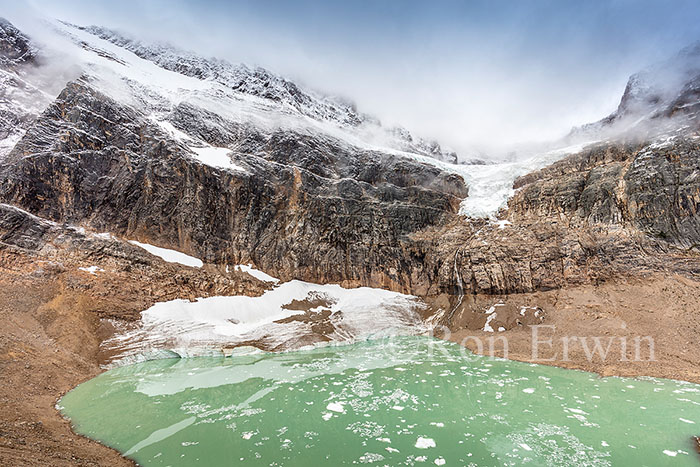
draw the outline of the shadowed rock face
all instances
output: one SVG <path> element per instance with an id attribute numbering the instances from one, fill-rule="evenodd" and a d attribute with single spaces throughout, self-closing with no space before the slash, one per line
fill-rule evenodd
<path id="1" fill-rule="evenodd" d="M 425 257 L 430 296 L 444 292 L 457 297 L 463 294 L 501 295 L 558 289 L 568 285 L 595 284 L 617 276 L 638 276 L 660 271 L 697 277 L 700 272 L 700 141 L 693 130 L 662 143 L 608 143 L 590 147 L 541 170 L 519 178 L 515 183 L 517 190 L 503 215 L 512 223 L 501 225 L 485 221 L 459 222 L 436 229 L 428 229 L 414 236 Z M 462 300 L 453 299 L 450 307 Z"/>
<path id="2" fill-rule="evenodd" d="M 31 84 L 25 80 L 26 72 L 32 70 L 38 62 L 36 51 L 27 37 L 10 23 L 0 17 L 0 160 L 8 153 L 14 143 L 20 138 L 21 134 L 31 123 L 38 113 L 37 107 L 42 108 L 51 101 Z"/>
<path id="3" fill-rule="evenodd" d="M 129 237 L 148 239 L 192 253 L 206 261 L 236 263 L 250 260 L 284 279 L 294 277 L 310 278 L 322 282 L 383 285 L 404 290 L 409 288 L 411 261 L 404 253 L 408 234 L 453 218 L 460 199 L 468 194 L 462 179 L 425 164 L 392 155 L 343 147 L 333 140 L 287 132 L 277 132 L 270 135 L 248 134 L 246 157 L 234 154 L 232 159 L 246 171 L 216 169 L 196 161 L 189 149 L 170 138 L 135 109 L 120 105 L 81 82 L 70 83 L 55 101 L 38 119 L 8 157 L 0 177 L 0 198 L 47 219 L 91 227 Z"/>
<path id="4" fill-rule="evenodd" d="M 697 138 L 680 136 L 661 144 L 606 144 L 593 147 L 544 169 L 516 180 L 515 186 L 521 189 L 508 204 L 514 218 L 533 216 L 566 216 L 572 223 L 583 224 L 599 223 L 633 227 L 647 234 L 687 248 L 700 244 L 700 143 Z"/>
<path id="5" fill-rule="evenodd" d="M 0 17 L 0 66 L 4 68 L 14 68 L 22 64 L 33 62 L 36 58 L 36 54 L 30 43 L 29 38 L 11 24 L 11 23 Z"/>

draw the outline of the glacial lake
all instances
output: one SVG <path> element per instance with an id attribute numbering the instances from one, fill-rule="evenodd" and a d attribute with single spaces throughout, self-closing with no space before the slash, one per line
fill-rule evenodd
<path id="1" fill-rule="evenodd" d="M 602 378 L 589 373 L 477 356 L 452 343 L 416 336 L 376 340 L 286 353 L 156 360 L 112 369 L 81 385 L 64 396 L 58 406 L 70 419 L 76 431 L 114 448 L 143 465 L 206 465 L 294 466 L 367 464 L 396 466 L 401 465 L 524 465 L 627 466 L 700 465 L 691 437 L 700 435 L 700 385 L 661 379 Z"/>

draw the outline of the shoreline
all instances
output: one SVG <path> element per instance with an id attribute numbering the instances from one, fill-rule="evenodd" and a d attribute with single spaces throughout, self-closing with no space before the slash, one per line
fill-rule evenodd
<path id="1" fill-rule="evenodd" d="M 0 458 L 16 465 L 136 465 L 115 450 L 87 437 L 75 433 L 71 423 L 57 408 L 58 399 L 73 388 L 107 370 L 98 365 L 99 345 L 105 337 L 96 314 L 84 305 L 81 298 L 66 293 L 59 281 L 48 283 L 26 281 L 5 288 L 1 294 L 0 319 L 5 344 L 0 349 L 0 361 L 10 378 L 9 384 L 0 389 L 0 398 L 8 408 L 0 425 Z M 700 384 L 700 365 L 683 357 L 683 334 L 678 332 L 675 325 L 692 329 L 699 321 L 665 319 L 672 313 L 687 313 L 685 298 L 700 296 L 700 284 L 693 281 L 661 278 L 631 280 L 623 286 L 618 283 L 567 289 L 524 296 L 500 297 L 505 300 L 537 299 L 547 311 L 545 323 L 557 326 L 556 336 L 575 330 L 581 335 L 621 336 L 618 320 L 636 316 L 640 312 L 631 306 L 626 313 L 618 309 L 618 299 L 628 300 L 630 294 L 646 298 L 638 293 L 640 286 L 654 294 L 661 290 L 669 291 L 669 280 L 676 288 L 675 292 L 665 295 L 665 300 L 676 302 L 676 308 L 664 309 L 663 322 L 674 326 L 658 327 L 655 319 L 625 328 L 628 334 L 650 332 L 659 344 L 655 362 L 607 362 L 589 362 L 581 352 L 571 352 L 571 361 L 533 361 L 529 354 L 531 335 L 528 329 L 513 329 L 499 333 L 455 329 L 446 340 L 459 344 L 467 336 L 491 337 L 499 335 L 508 336 L 509 348 L 507 359 L 595 373 L 600 377 L 661 378 Z M 592 290 L 610 299 L 607 308 L 599 309 L 592 315 L 578 316 L 577 299 L 568 306 L 561 306 L 572 297 L 586 296 L 583 306 L 591 308 L 590 295 Z M 616 300 L 611 291 L 617 288 L 621 290 Z M 619 334 L 605 334 L 616 329 Z M 465 345 L 470 352 L 478 350 Z M 593 316 L 611 314 L 607 318 Z M 550 308 L 549 301 L 557 307 Z"/>
<path id="2" fill-rule="evenodd" d="M 679 382 L 700 385 L 700 380 L 677 379 L 651 374 L 642 374 L 633 370 L 623 374 L 618 372 L 610 371 L 607 373 L 592 369 L 578 362 L 536 362 L 529 359 L 523 359 L 509 355 L 508 359 L 507 357 L 491 356 L 495 358 L 520 362 L 525 364 L 542 365 L 564 369 L 596 374 L 600 378 L 660 379 L 671 380 Z M 58 409 L 55 412 L 69 424 L 72 432 L 77 436 L 84 437 L 92 442 L 97 443 L 103 446 L 101 442 L 85 435 L 81 435 L 73 431 L 73 426 L 68 418 L 64 417 Z M 688 441 L 695 446 L 697 445 L 698 455 L 696 458 L 700 463 L 700 436 L 691 436 Z M 328 343 L 320 347 L 328 346 L 339 347 L 346 345 L 352 345 L 363 341 L 356 341 L 344 343 Z M 310 350 L 307 346 L 306 348 L 284 350 L 282 353 Z M 484 356 L 488 359 L 489 355 L 477 354 L 466 346 L 462 346 L 468 351 L 474 354 Z M 455 344 L 460 345 L 452 340 L 447 340 L 437 337 L 437 339 Z M 200 357 L 178 357 L 181 358 L 209 358 L 206 356 Z M 108 369 L 101 369 L 97 375 L 110 370 Z M 277 351 L 262 351 L 266 353 L 281 353 Z M 65 393 L 56 398 L 57 402 Z M 221 358 L 227 358 L 231 356 L 222 355 Z M 123 458 L 129 462 L 132 462 L 129 458 Z M 76 386 L 89 379 L 89 378 L 75 385 Z M 428 335 L 426 338 L 436 337 Z M 391 340 L 391 335 L 387 337 Z M 134 364 L 130 363 L 126 366 Z M 131 465 L 138 465 L 134 463 Z"/>

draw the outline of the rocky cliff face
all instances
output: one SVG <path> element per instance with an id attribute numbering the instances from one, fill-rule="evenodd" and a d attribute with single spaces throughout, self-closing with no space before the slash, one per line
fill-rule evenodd
<path id="1" fill-rule="evenodd" d="M 102 51 L 95 60 L 125 75 L 116 82 L 93 73 L 70 83 L 26 131 L 0 166 L 0 200 L 50 220 L 113 233 L 190 253 L 211 264 L 252 263 L 280 278 L 384 287 L 432 298 L 448 317 L 470 303 L 463 296 L 494 296 L 550 290 L 574 284 L 594 284 L 612 277 L 670 270 L 689 275 L 699 274 L 697 246 L 700 239 L 698 138 L 693 79 L 683 84 L 681 93 L 664 101 L 669 114 L 682 111 L 684 125 L 664 134 L 640 137 L 637 131 L 615 142 L 600 143 L 515 181 L 517 191 L 498 221 L 457 216 L 459 202 L 469 194 L 463 179 L 445 165 L 429 162 L 424 153 L 408 154 L 366 144 L 317 123 L 329 119 L 346 126 L 350 108 L 326 107 L 312 126 L 293 124 L 263 125 L 261 116 L 310 112 L 313 97 L 290 84 L 244 69 L 187 55 L 180 61 L 170 48 L 147 47 L 100 29 L 72 29 L 85 49 Z M 136 82 L 138 68 L 155 64 L 169 71 L 164 83 Z M 232 106 L 245 102 L 240 112 L 218 110 L 215 99 Z M 175 95 L 163 86 L 186 75 Z M 295 110 L 285 113 L 275 106 L 290 99 Z M 89 43 L 88 33 L 105 38 L 109 44 Z M 259 87 L 277 89 L 274 97 L 258 93 Z M 135 55 L 119 55 L 116 45 L 125 47 Z M 673 126 L 679 121 L 667 118 L 664 122 Z"/>
<path id="2" fill-rule="evenodd" d="M 695 248 L 700 242 L 700 218 L 697 213 L 700 206 L 700 186 L 697 181 L 700 176 L 700 139 L 690 136 L 677 136 L 660 143 L 603 144 L 591 147 L 574 157 L 566 159 L 535 173 L 522 177 L 516 181 L 516 187 L 521 188 L 509 205 L 514 218 L 533 216 L 566 216 L 572 223 L 587 224 L 604 224 L 631 227 L 647 234 L 687 248 Z"/>
<path id="3" fill-rule="evenodd" d="M 89 290 L 95 299 L 90 305 L 92 311 L 102 318 L 137 319 L 140 311 L 156 302 L 178 298 L 194 299 L 201 296 L 220 295 L 258 295 L 266 289 L 266 284 L 244 273 L 232 269 L 224 274 L 216 268 L 184 268 L 165 262 L 142 249 L 110 234 L 89 232 L 84 229 L 47 220 L 12 206 L 0 203 L 0 263 L 5 274 L 3 278 L 11 282 L 14 277 L 26 279 L 33 276 L 39 281 L 48 281 L 67 277 L 65 288 L 78 292 Z M 94 266 L 100 273 L 78 268 L 87 264 Z"/>
<path id="4" fill-rule="evenodd" d="M 453 151 L 442 148 L 437 141 L 423 139 L 400 127 L 384 128 L 376 117 L 359 112 L 354 104 L 338 97 L 325 96 L 303 89 L 294 83 L 261 67 L 249 67 L 244 64 L 234 65 L 224 60 L 206 59 L 193 53 L 179 49 L 167 44 L 146 44 L 112 30 L 96 26 L 82 27 L 69 25 L 112 43 L 130 52 L 163 68 L 183 75 L 216 82 L 234 91 L 275 102 L 314 120 L 329 122 L 344 127 L 367 128 L 372 133 L 381 135 L 381 140 L 388 143 L 394 149 L 418 154 L 453 163 L 458 163 L 457 154 Z"/>
<path id="5" fill-rule="evenodd" d="M 377 284 L 406 290 L 410 288 L 409 261 L 404 254 L 406 235 L 454 216 L 460 199 L 468 193 L 461 178 L 425 164 L 381 152 L 347 149 L 332 140 L 286 132 L 243 139 L 248 154 L 232 157 L 243 170 L 220 169 L 198 162 L 188 148 L 168 136 L 161 128 L 133 109 L 121 105 L 83 83 L 71 83 L 28 131 L 8 157 L 0 177 L 0 196 L 7 202 L 49 219 L 111 232 L 128 237 L 148 239 L 186 251 L 212 263 L 240 263 L 248 260 L 285 278 L 297 277 L 314 278 L 321 282 L 339 281 L 350 284 Z"/>
<path id="6" fill-rule="evenodd" d="M 697 127 L 697 114 L 700 109 L 698 102 L 700 83 L 700 42 L 696 42 L 680 51 L 677 55 L 659 63 L 654 64 L 630 76 L 617 109 L 613 113 L 597 122 L 581 126 L 573 129 L 568 138 L 575 139 L 596 136 L 606 138 L 635 138 L 640 141 L 654 138 L 666 133 L 670 133 L 682 127 Z"/>

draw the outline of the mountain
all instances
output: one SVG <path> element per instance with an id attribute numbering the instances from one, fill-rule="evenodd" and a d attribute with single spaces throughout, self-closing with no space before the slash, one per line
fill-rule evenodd
<path id="1" fill-rule="evenodd" d="M 54 410 L 56 396 L 101 371 L 106 334 L 140 349 L 126 338 L 143 331 L 140 313 L 157 303 L 178 299 L 187 304 L 206 296 L 255 295 L 282 287 L 264 278 L 277 277 L 284 284 L 322 284 L 322 290 L 364 286 L 409 294 L 421 321 L 438 335 L 466 345 L 469 336 L 508 336 L 513 345 L 507 357 L 530 361 L 531 325 L 550 325 L 554 341 L 565 336 L 655 337 L 656 361 L 630 361 L 614 369 L 572 347 L 569 361 L 548 352 L 549 363 L 605 373 L 697 378 L 695 363 L 687 357 L 700 332 L 696 309 L 700 283 L 700 130 L 695 47 L 685 50 L 665 66 L 652 67 L 632 77 L 616 113 L 579 131 L 580 144 L 535 154 L 531 159 L 488 164 L 454 164 L 456 156 L 399 128 L 387 128 L 343 101 L 321 96 L 265 70 L 208 59 L 164 45 L 149 45 L 102 28 L 50 23 L 55 35 L 49 44 L 36 41 L 6 22 L 0 23 L 0 352 L 9 382 L 0 389 L 9 421 L 0 418 L 0 429 L 13 457 L 7 464 L 68 465 L 72 463 L 118 465 L 116 454 L 75 436 Z M 282 302 L 285 319 L 263 324 L 295 331 L 203 350 L 228 354 L 238 344 L 279 351 L 338 339 L 345 316 L 330 295 L 309 294 Z M 396 318 L 396 302 L 380 311 L 358 299 L 365 330 Z M 188 265 L 170 261 L 158 248 L 193 257 Z M 172 336 L 150 336 L 167 353 Z M 673 64 L 673 82 L 663 78 Z M 38 410 L 45 422 L 35 424 Z"/>
<path id="2" fill-rule="evenodd" d="M 412 135 L 408 130 L 399 127 L 383 128 L 378 119 L 357 111 L 355 105 L 338 98 L 333 98 L 303 89 L 296 84 L 261 67 L 252 68 L 243 64 L 237 65 L 214 58 L 206 59 L 196 54 L 176 48 L 167 44 L 146 44 L 108 29 L 95 26 L 83 27 L 62 23 L 67 28 L 64 33 L 75 37 L 77 30 L 86 32 L 96 37 L 119 47 L 110 51 L 116 55 L 125 50 L 166 70 L 199 80 L 220 85 L 229 96 L 232 90 L 239 99 L 244 95 L 260 98 L 267 104 L 262 110 L 278 112 L 292 116 L 302 116 L 324 125 L 330 124 L 334 126 L 333 130 L 341 129 L 381 146 L 385 145 L 392 149 L 431 157 L 456 164 L 458 156 L 453 151 L 445 150 L 434 140 L 429 141 Z M 76 39 L 91 44 L 95 49 L 106 46 L 80 34 Z"/>
<path id="3" fill-rule="evenodd" d="M 575 128 L 570 136 L 637 134 L 653 136 L 686 125 L 695 126 L 698 121 L 700 90 L 700 41 L 685 48 L 674 56 L 632 75 L 628 81 L 618 107 L 613 113 L 597 122 Z"/>
<path id="4" fill-rule="evenodd" d="M 36 87 L 27 76 L 38 65 L 38 51 L 31 43 L 28 37 L 4 19 L 0 19 L 0 160 L 14 145 L 21 138 L 22 134 L 43 108 L 49 105 L 51 98 Z"/>
<path id="5" fill-rule="evenodd" d="M 270 268 L 288 265 L 279 275 L 284 280 L 303 270 L 325 282 L 366 283 L 371 276 L 405 289 L 405 277 L 399 277 L 407 235 L 455 215 L 468 189 L 459 175 L 436 167 L 437 160 L 422 154 L 408 153 L 375 143 L 379 134 L 389 146 L 408 139 L 411 135 L 387 133 L 377 123 L 335 103 L 306 94 L 287 81 L 265 72 L 184 55 L 182 59 L 171 49 L 162 47 L 146 48 L 129 41 L 128 46 L 157 61 L 148 60 L 85 30 L 57 23 L 61 36 L 80 48 L 74 52 L 81 64 L 81 72 L 33 122 L 4 160 L 0 176 L 0 198 L 47 219 L 111 232 L 124 237 L 149 239 L 158 244 L 175 244 L 208 262 L 251 263 Z M 163 68 L 159 63 L 169 68 L 184 68 L 186 74 Z"/>
<path id="6" fill-rule="evenodd" d="M 697 46 L 686 49 L 673 59 L 632 76 L 613 121 L 640 116 L 656 124 L 657 133 L 641 140 L 603 142 L 582 151 L 578 148 L 541 154 L 532 160 L 482 166 L 446 164 L 440 148 L 415 139 L 406 130 L 384 129 L 377 121 L 336 100 L 316 95 L 267 71 L 205 58 L 164 45 L 148 45 L 100 27 L 84 28 L 61 22 L 53 24 L 80 64 L 80 72 L 41 113 L 30 113 L 14 131 L 20 138 L 3 161 L 0 173 L 0 200 L 47 219 L 175 247 L 211 263 L 253 263 L 283 279 L 300 278 L 351 285 L 380 285 L 401 291 L 451 290 L 455 286 L 454 263 L 461 261 L 459 241 L 439 256 L 432 249 L 447 247 L 425 242 L 424 233 L 456 228 L 455 233 L 490 220 L 465 221 L 459 213 L 483 212 L 488 219 L 511 198 L 503 215 L 520 219 L 566 215 L 572 226 L 621 224 L 686 247 L 699 241 L 694 195 L 695 93 Z M 15 62 L 34 46 L 19 31 L 7 25 L 7 76 L 23 77 L 42 64 Z M 539 288 L 531 270 L 526 276 L 470 282 L 472 289 L 502 293 Z M 648 158 L 662 148 L 689 154 L 670 165 Z M 478 274 L 474 264 L 465 264 L 459 280 Z M 528 252 L 517 256 L 532 261 L 532 240 L 521 240 Z M 659 179 L 652 198 L 648 193 L 648 178 Z M 414 153 L 396 149 L 410 140 Z M 678 78 L 673 83 L 660 79 L 668 73 Z"/>

